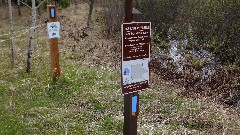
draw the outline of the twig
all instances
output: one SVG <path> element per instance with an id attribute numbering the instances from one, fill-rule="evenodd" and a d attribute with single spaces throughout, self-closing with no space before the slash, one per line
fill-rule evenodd
<path id="1" fill-rule="evenodd" d="M 45 0 L 41 2 L 36 8 L 37 9 L 47 0 Z"/>
<path id="2" fill-rule="evenodd" d="M 25 3 L 26 2 L 21 1 L 21 3 L 31 9 L 32 9 L 30 6 Z"/>

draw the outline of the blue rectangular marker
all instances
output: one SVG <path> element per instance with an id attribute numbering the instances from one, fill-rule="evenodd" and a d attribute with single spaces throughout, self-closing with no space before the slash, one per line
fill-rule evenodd
<path id="1" fill-rule="evenodd" d="M 132 113 L 135 113 L 137 110 L 137 96 L 133 96 L 132 99 Z"/>
<path id="2" fill-rule="evenodd" d="M 55 12 L 54 8 L 51 8 L 51 18 L 55 18 Z"/>

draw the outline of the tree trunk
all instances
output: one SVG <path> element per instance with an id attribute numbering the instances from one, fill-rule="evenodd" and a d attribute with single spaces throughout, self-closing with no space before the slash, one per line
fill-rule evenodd
<path id="1" fill-rule="evenodd" d="M 13 20 L 12 11 L 11 0 L 8 0 L 9 10 L 10 25 L 10 41 L 11 55 L 11 65 L 13 69 L 14 66 L 14 50 L 13 35 Z"/>
<path id="2" fill-rule="evenodd" d="M 21 9 L 19 8 L 21 8 L 20 4 L 20 0 L 18 0 L 18 15 L 21 16 Z"/>
<path id="3" fill-rule="evenodd" d="M 94 4 L 93 0 L 89 0 L 89 13 L 87 23 L 88 28 L 89 27 L 91 20 L 92 13 L 93 9 L 93 2 Z"/>
<path id="4" fill-rule="evenodd" d="M 26 72 L 29 73 L 30 71 L 30 67 L 32 55 L 33 48 L 34 46 L 34 41 L 33 43 L 34 39 L 35 30 L 36 20 L 36 11 L 35 0 L 32 0 L 32 22 L 31 33 L 29 41 L 28 57 L 27 60 L 27 68 Z"/>

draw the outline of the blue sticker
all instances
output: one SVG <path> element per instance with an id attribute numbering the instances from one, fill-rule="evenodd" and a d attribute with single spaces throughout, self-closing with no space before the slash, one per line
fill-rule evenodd
<path id="1" fill-rule="evenodd" d="M 51 8 L 51 18 L 55 18 L 55 12 L 54 8 Z"/>
<path id="2" fill-rule="evenodd" d="M 132 99 L 132 113 L 135 113 L 137 110 L 137 96 L 133 96 Z"/>
<path id="3" fill-rule="evenodd" d="M 124 76 L 129 76 L 130 74 L 130 69 L 129 68 L 125 68 L 124 71 Z"/>

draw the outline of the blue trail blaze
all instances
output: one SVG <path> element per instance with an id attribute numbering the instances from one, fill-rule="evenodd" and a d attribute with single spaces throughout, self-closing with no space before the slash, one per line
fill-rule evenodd
<path id="1" fill-rule="evenodd" d="M 137 109 L 137 96 L 133 96 L 132 99 L 132 113 L 135 113 Z"/>
<path id="2" fill-rule="evenodd" d="M 55 18 L 55 12 L 54 8 L 51 8 L 51 17 L 54 18 Z"/>

